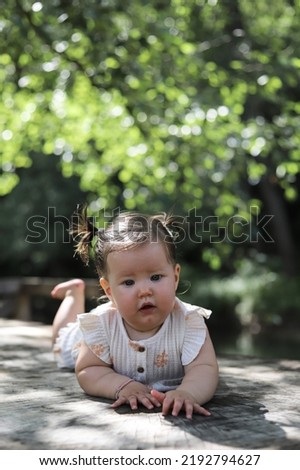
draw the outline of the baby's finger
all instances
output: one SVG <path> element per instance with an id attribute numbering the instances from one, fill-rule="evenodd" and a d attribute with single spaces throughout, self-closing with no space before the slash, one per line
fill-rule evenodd
<path id="1" fill-rule="evenodd" d="M 195 404 L 194 407 L 194 412 L 200 414 L 204 415 L 205 416 L 210 416 L 211 414 L 208 410 L 201 406 L 197 404 Z"/>
<path id="2" fill-rule="evenodd" d="M 151 393 L 147 393 L 146 395 L 137 395 L 138 401 L 143 404 L 143 405 L 149 409 L 151 409 L 155 406 L 157 407 L 161 407 L 161 403 L 154 397 L 153 397 Z"/>
<path id="3" fill-rule="evenodd" d="M 157 391 L 159 390 L 152 389 L 150 393 L 151 393 L 151 395 L 155 400 L 157 404 L 156 406 L 158 406 L 163 403 L 164 400 L 166 395 L 162 392 Z"/>
<path id="4" fill-rule="evenodd" d="M 179 413 L 183 407 L 185 402 L 180 398 L 176 398 L 173 405 L 172 414 L 174 416 L 178 416 Z"/>
<path id="5" fill-rule="evenodd" d="M 127 401 L 128 400 L 124 397 L 119 397 L 111 406 L 112 408 L 116 408 L 126 403 Z"/>
<path id="6" fill-rule="evenodd" d="M 147 409 L 152 409 L 154 408 L 154 404 L 152 403 L 151 399 L 146 396 L 141 396 L 143 397 L 139 397 L 139 402 L 143 404 Z"/>
<path id="7" fill-rule="evenodd" d="M 162 413 L 163 415 L 167 415 L 170 411 L 171 407 L 174 411 L 174 400 L 169 398 L 167 395 L 162 405 Z M 172 413 L 173 415 L 173 412 Z"/>
<path id="8" fill-rule="evenodd" d="M 138 404 L 137 397 L 133 395 L 132 394 L 129 398 L 128 396 L 128 401 L 130 406 L 132 410 L 137 410 L 138 408 Z"/>
<path id="9" fill-rule="evenodd" d="M 185 401 L 184 408 L 185 408 L 186 418 L 191 419 L 192 419 L 194 408 L 195 404 L 194 406 L 193 403 L 189 401 Z"/>

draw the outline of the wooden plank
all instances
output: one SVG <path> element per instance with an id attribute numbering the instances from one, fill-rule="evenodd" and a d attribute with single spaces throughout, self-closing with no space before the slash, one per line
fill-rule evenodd
<path id="1" fill-rule="evenodd" d="M 17 294 L 21 287 L 21 283 L 20 279 L 16 278 L 2 278 L 0 281 L 0 296 L 12 296 Z"/>
<path id="2" fill-rule="evenodd" d="M 220 366 L 220 382 L 215 398 L 207 405 L 212 413 L 211 417 L 196 416 L 191 422 L 182 415 L 178 417 L 162 417 L 160 412 L 148 412 L 144 408 L 135 413 L 125 406 L 115 411 L 110 408 L 110 401 L 90 397 L 84 394 L 77 383 L 74 373 L 57 369 L 52 357 L 50 339 L 50 327 L 33 323 L 0 319 L 0 449 L 185 449 L 300 449 L 299 380 L 300 361 L 284 360 L 275 361 L 249 357 L 224 356 L 219 358 Z"/>
<path id="3" fill-rule="evenodd" d="M 68 280 L 64 278 L 57 278 L 35 277 L 22 277 L 21 280 L 21 287 L 23 292 L 30 296 L 36 295 L 43 296 L 49 296 L 51 291 L 56 284 Z M 86 291 L 86 297 L 95 297 L 99 296 L 100 291 L 99 286 L 97 279 L 85 279 Z"/>

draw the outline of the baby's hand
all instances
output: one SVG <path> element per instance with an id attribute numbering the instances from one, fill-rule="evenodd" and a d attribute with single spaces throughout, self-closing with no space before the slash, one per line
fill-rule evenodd
<path id="1" fill-rule="evenodd" d="M 157 407 L 161 407 L 161 401 L 155 397 L 151 395 L 150 389 L 145 385 L 139 382 L 134 381 L 127 384 L 120 392 L 117 400 L 112 404 L 112 408 L 116 408 L 124 404 L 129 404 L 132 410 L 138 409 L 138 403 L 140 403 L 148 409 L 153 409 L 155 405 Z"/>
<path id="2" fill-rule="evenodd" d="M 184 409 L 186 414 L 186 418 L 192 419 L 193 412 L 199 414 L 201 414 L 208 417 L 211 413 L 203 407 L 198 404 L 192 395 L 185 391 L 179 390 L 173 390 L 163 393 L 154 389 L 150 391 L 153 398 L 154 396 L 162 405 L 162 414 L 167 415 L 171 411 L 173 416 L 178 416 L 179 412 Z"/>

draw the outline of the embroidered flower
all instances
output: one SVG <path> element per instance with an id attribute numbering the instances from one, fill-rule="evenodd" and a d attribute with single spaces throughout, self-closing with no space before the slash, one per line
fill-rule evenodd
<path id="1" fill-rule="evenodd" d="M 166 353 L 165 351 L 162 353 L 157 355 L 155 360 L 154 363 L 158 368 L 163 367 L 165 367 L 168 363 L 168 353 Z"/>
<path id="2" fill-rule="evenodd" d="M 105 349 L 105 345 L 101 344 L 93 344 L 89 346 L 91 347 L 90 348 L 95 355 L 99 357 L 104 353 Z"/>

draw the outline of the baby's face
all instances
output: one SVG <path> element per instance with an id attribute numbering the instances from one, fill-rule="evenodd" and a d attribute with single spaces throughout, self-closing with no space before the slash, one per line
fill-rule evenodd
<path id="1" fill-rule="evenodd" d="M 107 259 L 108 273 L 107 279 L 101 279 L 102 286 L 122 316 L 129 335 L 133 339 L 138 339 L 137 336 L 144 337 L 150 337 L 157 332 L 174 307 L 175 295 L 179 279 L 180 267 L 177 263 L 175 267 L 168 259 L 162 243 L 158 242 L 151 242 L 125 251 L 113 252 L 109 254 Z"/>

